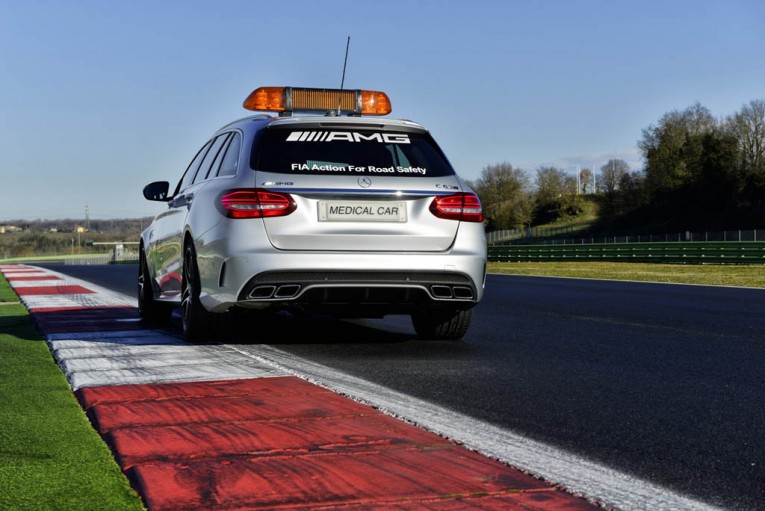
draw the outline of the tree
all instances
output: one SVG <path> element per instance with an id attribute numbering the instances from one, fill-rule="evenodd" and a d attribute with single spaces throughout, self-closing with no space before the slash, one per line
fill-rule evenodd
<path id="1" fill-rule="evenodd" d="M 626 214 L 647 204 L 647 199 L 645 185 L 645 176 L 643 172 L 639 171 L 631 171 L 623 174 L 619 182 L 619 197 L 618 204 L 614 206 L 618 214 Z"/>
<path id="2" fill-rule="evenodd" d="M 718 123 L 708 110 L 697 102 L 683 111 L 673 111 L 666 114 L 661 118 L 658 125 L 653 125 L 643 130 L 643 138 L 637 143 L 646 161 L 646 183 L 655 196 L 659 197 L 675 191 L 692 182 L 698 175 L 700 168 L 698 163 L 701 159 L 701 140 L 704 135 L 715 132 L 718 128 Z"/>
<path id="3" fill-rule="evenodd" d="M 529 178 L 523 170 L 515 168 L 509 163 L 505 162 L 487 166 L 482 171 L 480 178 L 473 183 L 469 183 L 480 198 L 483 208 L 488 230 L 499 230 L 517 228 L 530 224 L 533 204 L 529 189 Z"/>
<path id="4" fill-rule="evenodd" d="M 745 175 L 765 175 L 765 100 L 753 100 L 732 116 L 728 118 L 726 125 L 727 131 L 737 139 L 739 147 L 741 172 Z"/>
<path id="5" fill-rule="evenodd" d="M 628 184 L 629 178 L 624 176 L 629 176 L 629 166 L 624 160 L 618 159 L 611 159 L 601 167 L 598 182 L 598 191 L 603 193 L 603 199 L 601 213 L 607 217 L 614 217 L 624 212 L 622 194 L 618 193 L 622 185 Z"/>
<path id="6" fill-rule="evenodd" d="M 765 216 L 765 100 L 753 100 L 726 121 L 726 131 L 737 141 L 737 161 L 734 179 L 734 184 L 736 191 L 737 207 L 741 212 L 740 216 L 753 225 L 761 225 Z"/>
<path id="7" fill-rule="evenodd" d="M 579 184 L 581 193 L 585 194 L 590 193 L 594 190 L 594 175 L 592 171 L 588 168 L 584 168 L 579 171 Z"/>
<path id="8" fill-rule="evenodd" d="M 699 164 L 700 168 L 698 178 L 691 188 L 698 216 L 704 219 L 709 226 L 720 222 L 719 227 L 724 227 L 727 218 L 737 207 L 737 203 L 741 202 L 741 194 L 737 189 L 737 175 L 736 168 L 738 157 L 738 142 L 736 137 L 721 132 L 705 134 L 702 139 L 702 157 Z"/>
<path id="9" fill-rule="evenodd" d="M 716 130 L 718 126 L 718 122 L 707 108 L 696 102 L 695 104 L 687 108 L 682 114 L 686 126 L 690 135 L 702 135 L 707 134 Z"/>
<path id="10" fill-rule="evenodd" d="M 577 179 L 558 168 L 543 166 L 537 169 L 535 181 L 536 188 L 535 199 L 536 203 L 535 214 L 536 221 L 543 223 L 555 221 L 562 217 L 578 214 L 582 208 L 577 196 Z"/>
<path id="11" fill-rule="evenodd" d="M 537 203 L 542 206 L 553 204 L 566 193 L 568 188 L 567 175 L 564 171 L 553 167 L 545 167 L 543 166 L 537 169 L 535 179 Z"/>
<path id="12" fill-rule="evenodd" d="M 630 169 L 628 164 L 623 159 L 610 159 L 607 163 L 602 166 L 598 183 L 600 190 L 604 192 L 607 196 L 613 195 L 620 187 L 624 175 L 629 173 Z"/>

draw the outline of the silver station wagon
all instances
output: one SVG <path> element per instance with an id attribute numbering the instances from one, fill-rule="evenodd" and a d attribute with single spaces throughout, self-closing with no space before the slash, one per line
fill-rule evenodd
<path id="1" fill-rule="evenodd" d="M 370 318 L 393 314 L 409 314 L 418 337 L 430 339 L 461 339 L 468 330 L 473 308 L 481 300 L 485 284 L 486 246 L 481 205 L 478 198 L 458 176 L 427 130 L 415 122 L 370 116 L 387 115 L 392 110 L 387 95 L 374 91 L 263 87 L 252 92 L 243 105 L 249 110 L 278 112 L 278 116 L 259 114 L 236 121 L 218 130 L 199 150 L 172 191 L 167 181 L 155 182 L 144 187 L 144 198 L 168 204 L 141 235 L 138 292 L 140 316 L 151 324 L 168 320 L 174 306 L 181 305 L 183 334 L 190 340 L 204 340 L 215 336 L 219 322 L 244 309 L 265 309 L 350 318 Z"/>

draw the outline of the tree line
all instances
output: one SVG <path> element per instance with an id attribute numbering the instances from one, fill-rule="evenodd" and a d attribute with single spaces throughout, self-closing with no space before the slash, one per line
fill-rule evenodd
<path id="1" fill-rule="evenodd" d="M 662 116 L 658 122 L 644 129 L 637 145 L 644 159 L 644 169 L 632 170 L 624 160 L 613 159 L 604 163 L 597 174 L 587 167 L 574 176 L 554 167 L 539 167 L 533 176 L 507 162 L 486 166 L 477 180 L 469 183 L 479 196 L 483 204 L 488 230 L 521 228 L 581 214 L 584 196 L 593 197 L 599 204 L 600 228 L 632 230 L 641 229 L 696 229 L 755 228 L 765 226 L 765 100 L 753 100 L 731 115 L 717 120 L 707 108 L 697 103 L 683 110 L 675 110 Z"/>

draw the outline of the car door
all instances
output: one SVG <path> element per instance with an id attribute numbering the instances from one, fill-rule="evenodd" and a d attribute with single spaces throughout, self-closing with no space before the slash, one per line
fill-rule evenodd
<path id="1" fill-rule="evenodd" d="M 203 146 L 189 165 L 178 184 L 168 205 L 168 210 L 155 218 L 153 227 L 149 234 L 150 254 L 149 263 L 153 268 L 153 274 L 162 299 L 171 299 L 180 297 L 182 279 L 181 274 L 182 265 L 183 235 L 187 216 L 193 202 L 193 188 L 194 182 L 213 147 L 215 140 L 210 140 Z"/>

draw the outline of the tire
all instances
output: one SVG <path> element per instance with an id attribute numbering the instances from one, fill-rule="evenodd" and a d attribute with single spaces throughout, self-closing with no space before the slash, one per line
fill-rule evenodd
<path id="1" fill-rule="evenodd" d="M 210 341 L 213 334 L 213 324 L 216 315 L 206 310 L 200 301 L 201 285 L 194 246 L 189 243 L 184 249 L 181 307 L 182 323 L 182 330 L 185 339 L 192 342 L 203 342 Z"/>
<path id="2" fill-rule="evenodd" d="M 419 313 L 413 313 L 411 317 L 414 328 L 419 337 L 423 339 L 438 340 L 457 340 L 462 339 L 469 329 L 472 317 L 472 309 L 467 310 L 435 310 Z"/>
<path id="3" fill-rule="evenodd" d="M 151 278 L 143 249 L 141 249 L 139 258 L 138 279 L 138 308 L 139 316 L 143 322 L 154 325 L 162 324 L 168 322 L 172 314 L 172 307 L 157 301 L 154 296 Z"/>

